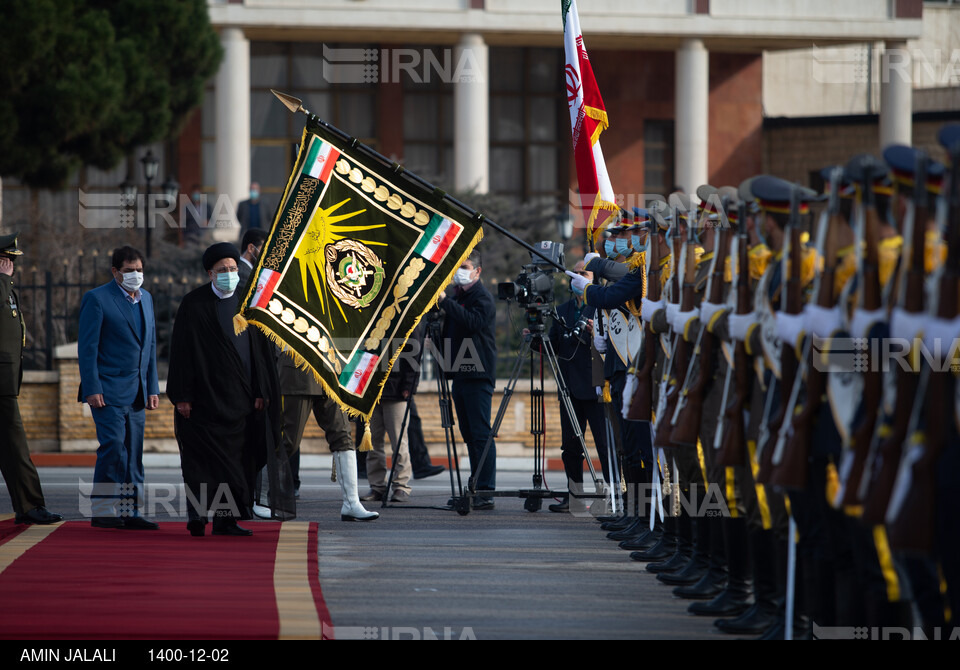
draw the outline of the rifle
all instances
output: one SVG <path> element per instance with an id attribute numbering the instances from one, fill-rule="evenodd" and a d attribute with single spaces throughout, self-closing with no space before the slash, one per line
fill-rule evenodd
<path id="1" fill-rule="evenodd" d="M 928 324 L 925 339 L 934 351 L 937 340 L 948 343 L 942 352 L 939 369 L 924 368 L 911 422 L 911 438 L 900 464 L 897 480 L 886 516 L 888 541 L 896 549 L 930 555 L 934 546 L 937 484 L 936 466 L 946 443 L 946 426 L 951 419 L 948 390 L 951 372 L 945 364 L 949 357 L 956 326 L 952 322 L 958 317 L 958 284 L 960 280 L 960 143 L 949 148 L 951 156 L 951 169 L 949 187 L 949 211 L 945 236 L 948 247 L 947 261 L 940 275 L 936 318 Z M 919 414 L 925 411 L 925 432 L 918 431 Z"/>
<path id="2" fill-rule="evenodd" d="M 729 405 L 724 401 L 716 439 L 723 435 L 716 457 L 716 464 L 725 467 L 743 465 L 746 461 L 746 429 L 744 419 L 744 412 L 750 397 L 752 386 L 750 368 L 750 358 L 746 350 L 745 342 L 737 341 L 734 354 L 734 365 L 727 370 L 727 392 L 731 375 L 735 375 L 735 397 Z M 747 202 L 741 198 L 738 210 L 737 271 L 733 278 L 737 299 L 736 314 L 745 315 L 750 313 L 749 240 L 747 230 Z M 728 426 L 725 432 L 720 429 L 724 422 Z"/>
<path id="3" fill-rule="evenodd" d="M 707 324 L 702 322 L 692 360 L 688 366 L 688 373 L 673 418 L 674 429 L 670 437 L 671 441 L 678 446 L 695 446 L 700 426 L 705 390 L 712 377 L 713 370 L 714 352 L 717 342 L 716 336 L 707 331 Z M 721 224 L 715 234 L 714 255 L 711 261 L 711 273 L 706 290 L 706 300 L 711 303 L 719 303 L 722 299 L 724 267 L 728 248 L 729 229 L 722 225 L 722 215 L 720 220 Z M 729 207 L 729 199 L 725 196 L 722 201 L 723 216 Z M 698 373 L 695 380 L 689 379 L 695 369 Z"/>
<path id="4" fill-rule="evenodd" d="M 670 439 L 673 427 L 671 423 L 680 395 L 682 380 L 685 376 L 690 357 L 690 344 L 683 336 L 683 332 L 675 333 L 673 354 L 671 362 L 674 383 L 667 394 L 663 417 L 658 423 L 653 445 L 662 448 L 675 446 Z M 692 206 L 688 211 L 688 235 L 685 247 L 685 258 L 683 270 L 683 286 L 679 306 L 681 313 L 693 310 L 695 297 L 695 277 L 696 257 L 695 250 L 696 242 L 695 238 L 696 210 Z M 675 296 L 680 294 L 678 277 L 674 277 Z"/>
<path id="5" fill-rule="evenodd" d="M 644 322 L 643 327 L 647 330 L 644 334 L 643 365 L 635 369 L 636 386 L 627 415 L 628 420 L 637 420 L 650 421 L 653 410 L 652 399 L 653 375 L 660 338 L 652 329 L 652 324 Z M 651 211 L 648 239 L 648 264 L 646 290 L 648 300 L 655 302 L 661 299 L 661 280 L 659 232 L 659 224 Z"/>
<path id="6" fill-rule="evenodd" d="M 759 468 L 756 481 L 762 484 L 769 484 L 773 469 L 774 435 L 779 435 L 779 430 L 786 416 L 790 401 L 787 389 L 793 390 L 799 363 L 793 344 L 784 342 L 781 348 L 781 376 L 779 382 L 781 393 L 778 411 L 768 423 L 764 443 L 760 445 Z M 783 258 L 788 260 L 789 272 L 783 284 L 783 292 L 785 296 L 783 312 L 789 315 L 798 315 L 802 309 L 802 284 L 801 273 L 802 251 L 801 232 L 799 223 L 800 191 L 798 186 L 794 185 L 791 189 L 790 219 L 787 229 L 788 248 L 785 252 Z"/>
<path id="7" fill-rule="evenodd" d="M 804 489 L 808 475 L 811 432 L 815 417 L 819 413 L 826 384 L 825 373 L 820 366 L 814 364 L 812 357 L 819 354 L 813 344 L 815 332 L 811 327 L 808 333 L 801 373 L 796 376 L 792 393 L 795 404 L 788 409 L 773 456 L 773 469 L 770 480 L 772 485 L 788 489 Z M 835 275 L 841 227 L 847 225 L 840 213 L 839 189 L 841 184 L 842 168 L 836 167 L 831 174 L 830 204 L 819 223 L 817 250 L 818 256 L 824 259 L 823 271 L 817 278 L 814 290 L 816 306 L 828 310 L 835 305 L 834 292 Z M 800 390 L 806 379 L 806 394 L 804 406 L 799 413 L 795 413 L 796 399 Z"/>
<path id="8" fill-rule="evenodd" d="M 893 415 L 893 423 L 886 434 L 881 433 L 874 443 L 876 447 L 872 461 L 871 478 L 861 483 L 865 489 L 863 519 L 865 523 L 872 525 L 883 523 L 899 465 L 903 443 L 906 439 L 914 400 L 918 392 L 919 380 L 918 371 L 901 369 L 896 372 L 897 389 Z M 897 298 L 906 314 L 918 315 L 924 312 L 924 261 L 925 227 L 928 215 L 927 180 L 928 159 L 925 153 L 918 150 L 915 159 L 913 204 L 915 213 L 912 222 L 905 216 L 904 240 L 910 239 L 910 250 L 905 249 L 903 257 L 909 263 L 903 271 L 906 279 L 902 284 L 905 289 Z M 891 320 L 892 327 L 896 317 L 895 313 Z"/>
<path id="9" fill-rule="evenodd" d="M 874 159 L 856 156 L 847 166 L 848 175 L 860 182 L 860 198 L 855 216 L 858 247 L 862 244 L 863 249 L 858 266 L 859 309 L 866 312 L 875 312 L 882 307 L 881 289 L 879 277 L 879 258 L 878 245 L 880 222 L 872 187 L 874 179 L 887 170 Z M 841 506 L 854 506 L 859 504 L 859 492 L 881 405 L 883 384 L 882 373 L 868 347 L 862 402 L 863 414 L 862 418 L 851 434 L 850 447 L 845 453 L 841 469 L 842 485 Z M 866 333 L 850 333 L 854 337 L 865 337 Z"/>

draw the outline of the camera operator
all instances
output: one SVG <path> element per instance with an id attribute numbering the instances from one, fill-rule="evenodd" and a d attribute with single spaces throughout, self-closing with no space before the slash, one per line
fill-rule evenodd
<path id="1" fill-rule="evenodd" d="M 549 338 L 556 352 L 561 375 L 568 387 L 571 403 L 582 434 L 586 435 L 586 428 L 588 421 L 604 470 L 604 477 L 609 482 L 606 433 L 604 423 L 604 412 L 598 400 L 592 380 L 592 344 L 595 309 L 584 304 L 583 290 L 571 288 L 574 297 L 557 307 L 557 317 L 550 329 Z M 561 411 L 562 459 L 568 482 L 568 489 L 575 493 L 582 491 L 584 454 L 566 412 Z M 569 512 L 569 494 L 565 494 L 561 503 L 548 506 L 551 512 Z M 583 261 L 578 261 L 572 272 L 590 281 L 593 277 L 592 273 L 585 270 Z"/>
<path id="2" fill-rule="evenodd" d="M 446 313 L 442 342 L 445 358 L 451 365 L 445 374 L 452 380 L 451 393 L 462 438 L 467 447 L 471 466 L 471 475 L 477 491 L 491 491 L 495 489 L 496 464 L 496 445 L 492 440 L 482 470 L 478 470 L 484 447 L 491 432 L 491 418 L 492 398 L 496 376 L 495 305 L 494 298 L 481 282 L 482 262 L 480 251 L 474 249 L 457 271 L 454 278 L 455 289 L 452 295 L 440 294 L 438 307 Z M 489 510 L 495 507 L 491 496 L 474 498 L 473 510 Z"/>

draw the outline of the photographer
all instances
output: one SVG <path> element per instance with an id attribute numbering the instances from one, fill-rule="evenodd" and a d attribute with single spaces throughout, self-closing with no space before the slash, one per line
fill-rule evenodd
<path id="1" fill-rule="evenodd" d="M 491 441 L 489 452 L 481 470 L 479 466 L 484 447 L 491 432 L 491 406 L 496 374 L 496 345 L 494 332 L 496 311 L 494 298 L 481 282 L 482 260 L 479 252 L 475 248 L 454 275 L 454 295 L 439 294 L 438 307 L 446 313 L 442 343 L 446 360 L 450 361 L 451 367 L 445 372 L 452 381 L 451 393 L 462 437 L 467 447 L 471 466 L 471 475 L 477 491 L 491 491 L 495 489 L 496 464 L 496 443 Z M 474 500 L 473 509 L 489 510 L 495 507 L 492 498 L 479 497 Z"/>
<path id="2" fill-rule="evenodd" d="M 603 409 L 598 400 L 592 380 L 592 340 L 595 309 L 584 304 L 582 290 L 571 288 L 574 297 L 557 307 L 557 317 L 550 329 L 549 338 L 556 352 L 561 375 L 568 387 L 572 406 L 582 434 L 586 435 L 586 427 L 589 422 L 603 467 L 605 479 L 609 481 L 606 437 Z M 576 492 L 582 490 L 584 453 L 566 412 L 561 411 L 562 459 L 570 490 Z M 565 494 L 561 503 L 548 506 L 551 512 L 569 512 L 569 494 Z M 583 261 L 578 261 L 574 267 L 573 273 L 592 281 L 592 273 L 585 270 Z"/>

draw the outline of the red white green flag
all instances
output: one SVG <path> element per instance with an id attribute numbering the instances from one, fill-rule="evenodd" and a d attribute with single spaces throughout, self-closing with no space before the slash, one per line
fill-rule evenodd
<path id="1" fill-rule="evenodd" d="M 594 246 L 604 221 L 610 214 L 618 210 L 599 142 L 600 133 L 609 126 L 607 114 L 584 46 L 575 0 L 562 0 L 562 14 L 564 26 L 565 70 L 568 104 L 570 113 L 575 162 L 580 193 L 581 207 L 591 241 Z"/>

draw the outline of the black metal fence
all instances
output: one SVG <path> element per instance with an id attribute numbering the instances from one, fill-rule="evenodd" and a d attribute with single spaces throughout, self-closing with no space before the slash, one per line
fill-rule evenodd
<path id="1" fill-rule="evenodd" d="M 55 350 L 57 346 L 77 341 L 81 300 L 85 292 L 112 280 L 109 255 L 92 255 L 89 259 L 81 255 L 74 260 L 63 260 L 58 267 L 18 267 L 14 281 L 15 290 L 19 293 L 26 329 L 26 344 L 24 348 L 24 368 L 28 370 L 51 370 L 55 368 Z M 205 281 L 204 277 L 147 272 L 143 287 L 152 295 L 157 329 L 158 361 L 161 378 L 165 377 L 172 326 L 181 298 L 188 292 Z"/>

